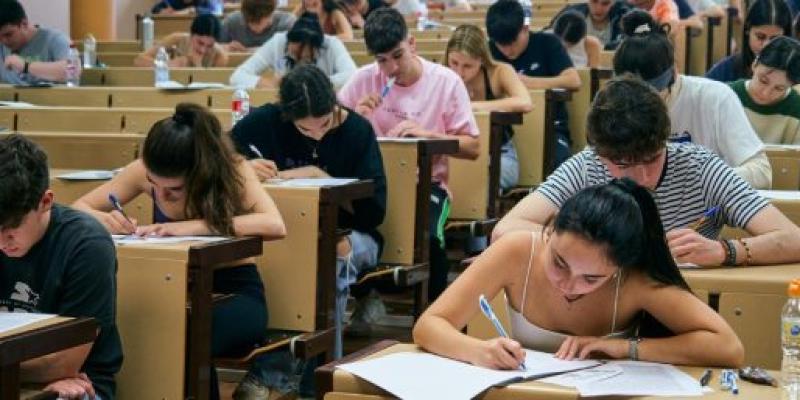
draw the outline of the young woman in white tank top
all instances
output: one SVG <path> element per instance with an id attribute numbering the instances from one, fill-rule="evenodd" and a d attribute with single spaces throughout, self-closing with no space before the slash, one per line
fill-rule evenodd
<path id="1" fill-rule="evenodd" d="M 523 348 L 553 352 L 561 359 L 598 357 L 618 359 L 629 358 L 673 364 L 734 367 L 742 364 L 744 355 L 741 342 L 727 323 L 716 313 L 689 291 L 668 249 L 654 201 L 647 190 L 627 179 L 585 189 L 566 201 L 552 223 L 542 232 L 516 232 L 505 235 L 485 251 L 423 314 L 414 328 L 414 339 L 417 344 L 431 352 L 485 367 L 503 369 L 517 368 L 524 358 Z M 512 329 L 512 338 L 478 339 L 463 334 L 461 330 L 472 318 L 480 314 L 478 300 L 481 294 L 491 299 L 501 293 L 507 297 Z"/>

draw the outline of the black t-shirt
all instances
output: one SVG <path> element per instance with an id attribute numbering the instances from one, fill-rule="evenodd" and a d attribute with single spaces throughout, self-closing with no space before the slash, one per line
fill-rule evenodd
<path id="1" fill-rule="evenodd" d="M 559 38 L 554 34 L 543 32 L 530 32 L 528 46 L 516 59 L 510 60 L 497 48 L 494 42 L 490 40 L 490 47 L 492 55 L 496 60 L 511 64 L 516 71 L 530 77 L 556 77 L 566 69 L 574 67 L 571 60 Z M 566 139 L 568 139 L 568 117 L 565 105 L 560 103 L 556 105 L 555 116 L 557 128 L 562 127 L 566 132 Z"/>
<path id="2" fill-rule="evenodd" d="M 114 398 L 115 385 L 114 374 L 119 371 L 122 361 L 121 344 L 115 321 L 116 299 L 116 275 L 117 265 L 115 248 L 112 239 L 103 226 L 91 216 L 61 205 L 53 205 L 47 230 L 42 238 L 22 258 L 10 258 L 0 251 L 0 311 L 49 313 L 73 317 L 91 317 L 97 320 L 100 330 L 90 352 L 81 369 L 91 380 L 97 393 L 105 400 Z"/>
<path id="3" fill-rule="evenodd" d="M 367 233 L 374 237 L 382 249 L 382 238 L 375 228 L 383 222 L 386 208 L 386 180 L 381 155 L 375 134 L 370 123 L 352 110 L 348 110 L 348 115 L 340 125 L 323 136 L 321 141 L 314 140 L 300 133 L 293 123 L 284 119 L 278 106 L 273 104 L 267 104 L 253 110 L 249 115 L 235 125 L 232 136 L 240 152 L 250 157 L 257 157 L 249 148 L 251 144 L 257 147 L 264 157 L 275 162 L 279 170 L 292 169 L 312 165 L 320 168 L 332 177 L 345 178 L 371 179 L 375 186 L 374 196 L 352 202 L 354 214 L 342 209 L 339 214 L 339 226 Z"/>

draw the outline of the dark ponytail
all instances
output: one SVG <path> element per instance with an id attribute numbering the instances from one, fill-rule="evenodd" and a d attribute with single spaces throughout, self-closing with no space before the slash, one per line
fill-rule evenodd
<path id="1" fill-rule="evenodd" d="M 184 212 L 187 219 L 203 219 L 216 234 L 234 235 L 233 217 L 244 212 L 242 201 L 244 190 L 243 178 L 236 169 L 238 161 L 229 138 L 223 134 L 220 123 L 217 118 L 203 107 L 190 103 L 181 103 L 176 106 L 175 115 L 156 122 L 150 130 L 144 142 L 142 157 L 146 168 L 155 175 L 167 178 L 183 178 L 187 196 Z"/>
<path id="2" fill-rule="evenodd" d="M 638 9 L 630 11 L 623 16 L 620 22 L 625 38 L 615 52 L 613 62 L 615 74 L 631 73 L 637 75 L 660 91 L 671 86 L 674 82 L 674 68 L 675 64 L 674 49 L 668 38 L 668 25 L 664 26 L 658 24 L 649 13 Z"/>
<path id="3" fill-rule="evenodd" d="M 659 284 L 666 286 L 676 286 L 690 292 L 689 286 L 683 278 L 669 250 L 656 205 L 648 190 L 627 178 L 613 180 L 607 184 L 586 188 L 565 202 L 557 215 L 552 227 L 556 233 L 568 232 L 579 236 L 590 242 L 605 248 L 608 259 L 620 268 L 624 276 L 630 271 L 637 271 Z M 651 337 L 669 335 L 669 330 L 645 312 L 638 326 L 640 335 Z"/>

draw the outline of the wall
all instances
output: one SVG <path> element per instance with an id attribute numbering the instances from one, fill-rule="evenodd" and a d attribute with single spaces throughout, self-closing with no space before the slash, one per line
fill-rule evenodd
<path id="1" fill-rule="evenodd" d="M 116 8 L 116 40 L 134 40 L 136 36 L 136 31 L 135 14 L 145 14 L 157 0 L 114 0 Z"/>
<path id="2" fill-rule="evenodd" d="M 58 30 L 63 32 L 68 35 L 70 31 L 70 0 L 19 0 L 25 9 L 29 19 L 32 23 Z"/>

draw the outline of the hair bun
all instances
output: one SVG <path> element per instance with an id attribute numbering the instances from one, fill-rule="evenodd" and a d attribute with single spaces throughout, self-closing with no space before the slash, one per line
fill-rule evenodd
<path id="1" fill-rule="evenodd" d="M 655 32 L 660 33 L 664 32 L 649 13 L 640 9 L 636 9 L 628 12 L 624 15 L 620 21 L 620 25 L 625 36 L 648 35 Z"/>
<path id="2" fill-rule="evenodd" d="M 196 110 L 188 104 L 184 104 L 182 103 L 177 106 L 172 118 L 176 123 L 189 126 L 194 126 L 195 119 L 196 115 Z"/>

